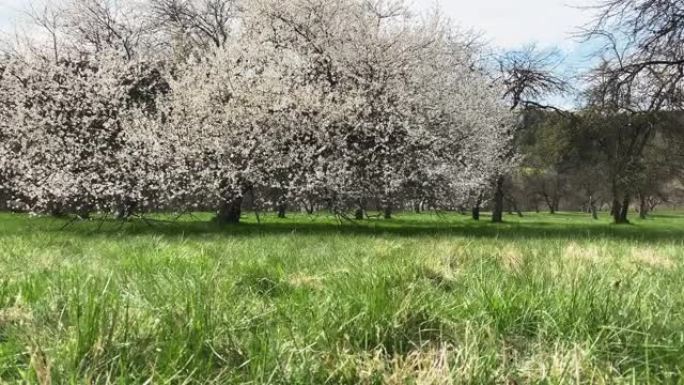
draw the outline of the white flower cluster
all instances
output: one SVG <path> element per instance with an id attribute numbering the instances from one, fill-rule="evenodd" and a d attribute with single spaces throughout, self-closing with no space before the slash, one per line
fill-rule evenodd
<path id="1" fill-rule="evenodd" d="M 324 203 L 329 207 L 344 209 L 367 197 L 396 205 L 411 199 L 429 200 L 434 206 L 460 203 L 505 166 L 501 153 L 510 140 L 513 116 L 502 102 L 503 90 L 476 65 L 476 52 L 437 18 L 418 21 L 390 3 L 353 0 L 252 0 L 244 4 L 238 30 L 225 45 L 175 64 L 159 65 L 121 55 L 98 53 L 80 61 L 9 61 L 2 69 L 0 84 L 0 178 L 17 203 L 37 212 L 131 212 L 135 210 L 211 208 L 230 212 L 248 193 L 262 203 Z"/>

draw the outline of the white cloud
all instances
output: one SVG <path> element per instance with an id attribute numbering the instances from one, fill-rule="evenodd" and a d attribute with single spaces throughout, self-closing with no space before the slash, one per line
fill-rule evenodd
<path id="1" fill-rule="evenodd" d="M 10 18 L 19 10 L 23 9 L 31 4 L 31 0 L 0 0 L 0 14 L 4 18 Z"/>
<path id="2" fill-rule="evenodd" d="M 0 30 L 4 30 L 11 29 L 14 24 L 21 18 L 21 10 L 23 10 L 30 4 L 30 0 L 0 0 Z"/>
<path id="3" fill-rule="evenodd" d="M 568 67 L 581 68 L 586 67 L 586 46 L 578 42 L 572 35 L 579 27 L 589 22 L 592 17 L 591 11 L 582 8 L 595 3 L 599 0 L 405 0 L 413 3 L 415 9 L 426 10 L 438 5 L 445 15 L 463 28 L 472 29 L 483 34 L 486 40 L 496 47 L 503 48 L 518 48 L 533 42 L 543 47 L 558 47 L 565 53 Z M 48 3 L 55 0 L 0 0 L 0 32 L 11 33 L 18 22 L 25 18 L 20 12 L 31 4 Z"/>
<path id="4" fill-rule="evenodd" d="M 591 0 L 436 0 L 441 9 L 460 26 L 481 32 L 496 46 L 507 48 L 518 47 L 530 42 L 536 42 L 542 45 L 550 45 L 568 48 L 574 45 L 571 35 L 576 28 L 591 20 L 590 12 L 579 8 L 595 2 Z M 36 0 L 0 0 L 0 29 L 9 29 L 20 16 L 19 10 L 24 9 L 31 3 L 36 4 Z M 435 0 L 413 0 L 416 7 L 426 9 L 436 4 Z"/>
<path id="5" fill-rule="evenodd" d="M 572 35 L 578 28 L 591 20 L 591 12 L 581 7 L 594 3 L 590 0 L 441 0 L 439 4 L 444 13 L 461 26 L 465 28 L 470 28 L 483 33 L 492 44 L 504 48 L 516 48 L 531 42 L 535 42 L 544 46 L 557 46 L 565 49 L 573 46 L 577 43 L 572 39 Z M 435 4 L 434 0 L 414 0 L 414 4 L 420 8 L 429 8 Z"/>

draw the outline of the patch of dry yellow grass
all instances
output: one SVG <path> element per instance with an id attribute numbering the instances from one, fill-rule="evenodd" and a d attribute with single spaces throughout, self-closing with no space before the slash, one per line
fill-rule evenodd
<path id="1" fill-rule="evenodd" d="M 586 262 L 599 263 L 604 261 L 608 256 L 608 252 L 604 247 L 600 247 L 594 244 L 585 244 L 581 245 L 574 241 L 568 243 L 564 248 L 562 252 L 562 256 L 567 259 Z"/>
<path id="2" fill-rule="evenodd" d="M 384 382 L 391 385 L 395 384 L 397 385 L 411 383 L 418 385 L 428 385 L 453 384 L 449 362 L 449 358 L 450 354 L 449 349 L 444 347 L 434 349 L 413 351 L 404 357 L 398 357 L 391 361 L 389 370 L 384 376 Z"/>
<path id="3" fill-rule="evenodd" d="M 403 355 L 389 356 L 380 351 L 366 356 L 357 356 L 354 360 L 360 384 L 372 384 L 380 380 L 382 384 L 391 385 L 413 384 L 420 385 L 438 385 L 467 384 L 477 380 L 477 374 L 481 358 L 476 346 L 464 346 L 460 348 L 452 345 L 426 345 Z M 570 346 L 557 343 L 551 346 L 536 343 L 525 353 L 503 346 L 498 357 L 499 367 L 495 371 L 496 383 L 509 384 L 542 383 L 573 384 L 585 383 L 602 384 L 609 382 L 611 370 L 609 366 L 599 365 L 588 348 L 577 344 Z"/>
<path id="4" fill-rule="evenodd" d="M 30 364 L 36 376 L 37 383 L 41 385 L 52 385 L 51 369 L 51 365 L 50 361 L 45 353 L 42 349 L 36 347 L 32 347 L 30 353 L 31 358 L 30 360 Z"/>
<path id="5" fill-rule="evenodd" d="M 607 383 L 610 379 L 610 371 L 608 367 L 599 367 L 587 347 L 576 344 L 569 346 L 557 343 L 552 346 L 538 346 L 516 365 L 515 372 L 522 383 L 542 383 L 575 384 L 585 383 L 600 384 Z"/>
<path id="6" fill-rule="evenodd" d="M 470 243 L 447 241 L 438 241 L 426 247 L 426 249 L 420 251 L 422 255 L 422 264 L 425 270 L 432 276 L 438 276 L 447 281 L 452 281 L 458 278 L 471 255 L 469 248 Z"/>
<path id="7" fill-rule="evenodd" d="M 661 250 L 654 247 L 648 247 L 640 246 L 631 248 L 631 258 L 634 263 L 642 265 L 646 265 L 650 267 L 664 269 L 671 269 L 675 267 L 675 263 L 670 256 Z"/>
<path id="8" fill-rule="evenodd" d="M 393 240 L 377 240 L 373 246 L 373 256 L 380 258 L 386 258 L 391 256 L 403 249 L 406 246 L 401 242 Z"/>
<path id="9" fill-rule="evenodd" d="M 505 247 L 499 250 L 499 259 L 505 269 L 511 272 L 518 272 L 521 268 L 524 263 L 525 259 L 525 255 L 521 250 L 514 246 L 510 245 L 506 245 Z"/>
<path id="10" fill-rule="evenodd" d="M 451 348 L 446 346 L 416 349 L 404 356 L 398 356 L 388 357 L 379 351 L 372 356 L 364 358 L 357 363 L 358 376 L 363 384 L 372 383 L 374 379 L 381 378 L 383 384 L 392 385 L 414 384 L 419 385 L 446 385 L 455 383 L 450 362 L 453 354 Z"/>
<path id="11" fill-rule="evenodd" d="M 295 287 L 300 288 L 304 287 L 312 289 L 322 289 L 324 285 L 324 277 L 309 275 L 301 273 L 297 273 L 288 277 L 287 281 L 291 286 Z"/>
<path id="12" fill-rule="evenodd" d="M 32 312 L 24 307 L 19 305 L 9 307 L 0 309 L 0 327 L 16 324 L 22 325 L 31 322 L 33 318 Z"/>

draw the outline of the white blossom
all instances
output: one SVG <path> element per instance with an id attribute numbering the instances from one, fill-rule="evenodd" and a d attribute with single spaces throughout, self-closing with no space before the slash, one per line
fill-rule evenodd
<path id="1" fill-rule="evenodd" d="M 415 18 L 398 2 L 349 0 L 251 0 L 243 3 L 238 25 L 227 43 L 188 58 L 181 65 L 159 64 L 105 50 L 78 61 L 10 60 L 2 71 L 0 110 L 4 121 L 0 127 L 0 169 L 17 202 L 37 212 L 126 212 L 164 209 L 185 210 L 215 208 L 240 202 L 247 194 L 259 205 L 318 202 L 341 211 L 364 199 L 377 199 L 390 206 L 412 199 L 428 200 L 435 206 L 449 207 L 464 201 L 506 166 L 500 152 L 510 140 L 512 115 L 502 103 L 502 89 L 477 64 L 477 52 L 446 23 L 436 17 L 425 19 Z"/>

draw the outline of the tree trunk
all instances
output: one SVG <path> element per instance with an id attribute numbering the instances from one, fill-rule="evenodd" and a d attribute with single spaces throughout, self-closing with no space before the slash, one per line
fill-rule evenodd
<path id="1" fill-rule="evenodd" d="M 305 204 L 305 209 L 307 214 L 309 215 L 313 215 L 315 211 L 315 208 L 313 202 L 309 202 Z"/>
<path id="2" fill-rule="evenodd" d="M 222 201 L 220 205 L 215 219 L 217 223 L 221 225 L 234 224 L 239 224 L 240 222 L 242 207 L 242 203 L 243 199 L 241 198 L 236 198 L 230 201 Z"/>
<path id="3" fill-rule="evenodd" d="M 513 197 L 509 196 L 507 199 L 509 207 L 509 214 L 513 215 L 513 210 L 520 218 L 524 217 L 523 213 L 522 212 L 519 208 L 516 201 Z"/>
<path id="4" fill-rule="evenodd" d="M 629 206 L 629 196 L 626 194 L 623 195 L 621 187 L 613 179 L 612 186 L 612 199 L 611 214 L 614 220 L 614 224 L 629 224 L 627 217 Z M 619 199 L 622 197 L 622 201 Z"/>
<path id="5" fill-rule="evenodd" d="M 596 204 L 593 198 L 594 197 L 590 195 L 589 200 L 589 206 L 592 216 L 592 217 L 594 220 L 598 220 L 598 214 Z"/>
<path id="6" fill-rule="evenodd" d="M 555 195 L 552 201 L 552 207 L 553 205 L 552 212 L 553 210 L 552 214 L 556 214 L 559 210 L 560 204 L 560 197 Z"/>
<path id="7" fill-rule="evenodd" d="M 472 219 L 479 222 L 480 218 L 481 207 L 483 199 L 483 193 L 480 193 L 480 194 L 475 202 L 475 204 L 472 209 Z"/>
<path id="8" fill-rule="evenodd" d="M 90 219 L 91 214 L 93 211 L 93 209 L 91 205 L 84 205 L 80 207 L 76 210 L 76 214 L 78 218 L 82 220 L 86 220 Z M 130 211 L 131 215 L 133 211 L 133 209 L 132 208 Z"/>
<path id="9" fill-rule="evenodd" d="M 354 211 L 354 216 L 356 220 L 362 220 L 365 218 L 366 210 L 366 201 L 363 199 L 359 199 L 357 202 L 357 206 L 355 212 Z"/>
<path id="10" fill-rule="evenodd" d="M 388 219 L 386 220 L 392 219 L 392 209 L 391 204 L 387 204 L 384 208 L 384 219 Z"/>
<path id="11" fill-rule="evenodd" d="M 415 201 L 414 204 L 414 210 L 416 214 L 422 213 L 421 212 L 421 202 L 419 201 Z"/>
<path id="12" fill-rule="evenodd" d="M 551 215 L 555 215 L 556 211 L 556 209 L 554 205 L 554 202 L 548 194 L 544 193 L 543 196 L 549 210 L 549 212 Z"/>
<path id="13" fill-rule="evenodd" d="M 629 223 L 628 217 L 630 202 L 630 198 L 626 195 L 623 201 L 622 206 L 620 213 L 620 219 L 621 219 L 620 223 Z"/>
<path id="14" fill-rule="evenodd" d="M 278 204 L 277 210 L 278 218 L 283 219 L 287 218 L 286 217 L 286 212 L 287 206 L 284 204 L 280 204 L 279 206 Z"/>
<path id="15" fill-rule="evenodd" d="M 492 223 L 503 223 L 504 193 L 503 189 L 505 180 L 503 175 L 497 178 L 495 186 L 495 192 L 493 202 Z"/>
<path id="16" fill-rule="evenodd" d="M 523 218 L 524 216 L 524 215 L 520 209 L 515 201 L 512 201 L 513 207 L 518 216 L 518 217 Z"/>
<path id="17" fill-rule="evenodd" d="M 621 216 L 622 206 L 618 198 L 614 196 L 611 208 L 611 214 L 613 217 L 615 225 L 616 224 L 621 224 Z"/>
<path id="18" fill-rule="evenodd" d="M 478 221 L 480 220 L 480 211 L 481 209 L 479 204 L 472 208 L 472 219 Z"/>
<path id="19" fill-rule="evenodd" d="M 116 216 L 117 220 L 126 220 L 130 218 L 134 213 L 138 206 L 138 202 L 133 200 L 126 199 L 118 205 Z"/>
<path id="20" fill-rule="evenodd" d="M 656 199 L 653 198 L 648 201 L 648 209 L 649 213 L 650 213 L 654 212 L 656 208 L 659 203 L 657 199 Z"/>
<path id="21" fill-rule="evenodd" d="M 627 217 L 629 208 L 629 198 L 626 197 L 621 203 L 618 197 L 614 197 L 612 203 L 611 214 L 613 217 L 615 224 L 628 224 L 629 222 Z"/>
<path id="22" fill-rule="evenodd" d="M 49 211 L 50 215 L 56 218 L 65 218 L 67 215 L 62 205 L 57 203 L 52 203 L 54 204 L 50 204 Z"/>
<path id="23" fill-rule="evenodd" d="M 622 211 L 622 204 L 619 199 L 617 197 L 613 198 L 613 203 L 610 207 L 610 213 L 613 217 L 613 221 L 617 224 L 619 224 L 621 219 L 620 214 Z"/>
<path id="24" fill-rule="evenodd" d="M 649 206 L 647 200 L 644 195 L 640 194 L 640 202 L 639 213 L 640 219 L 646 219 L 649 212 Z"/>

